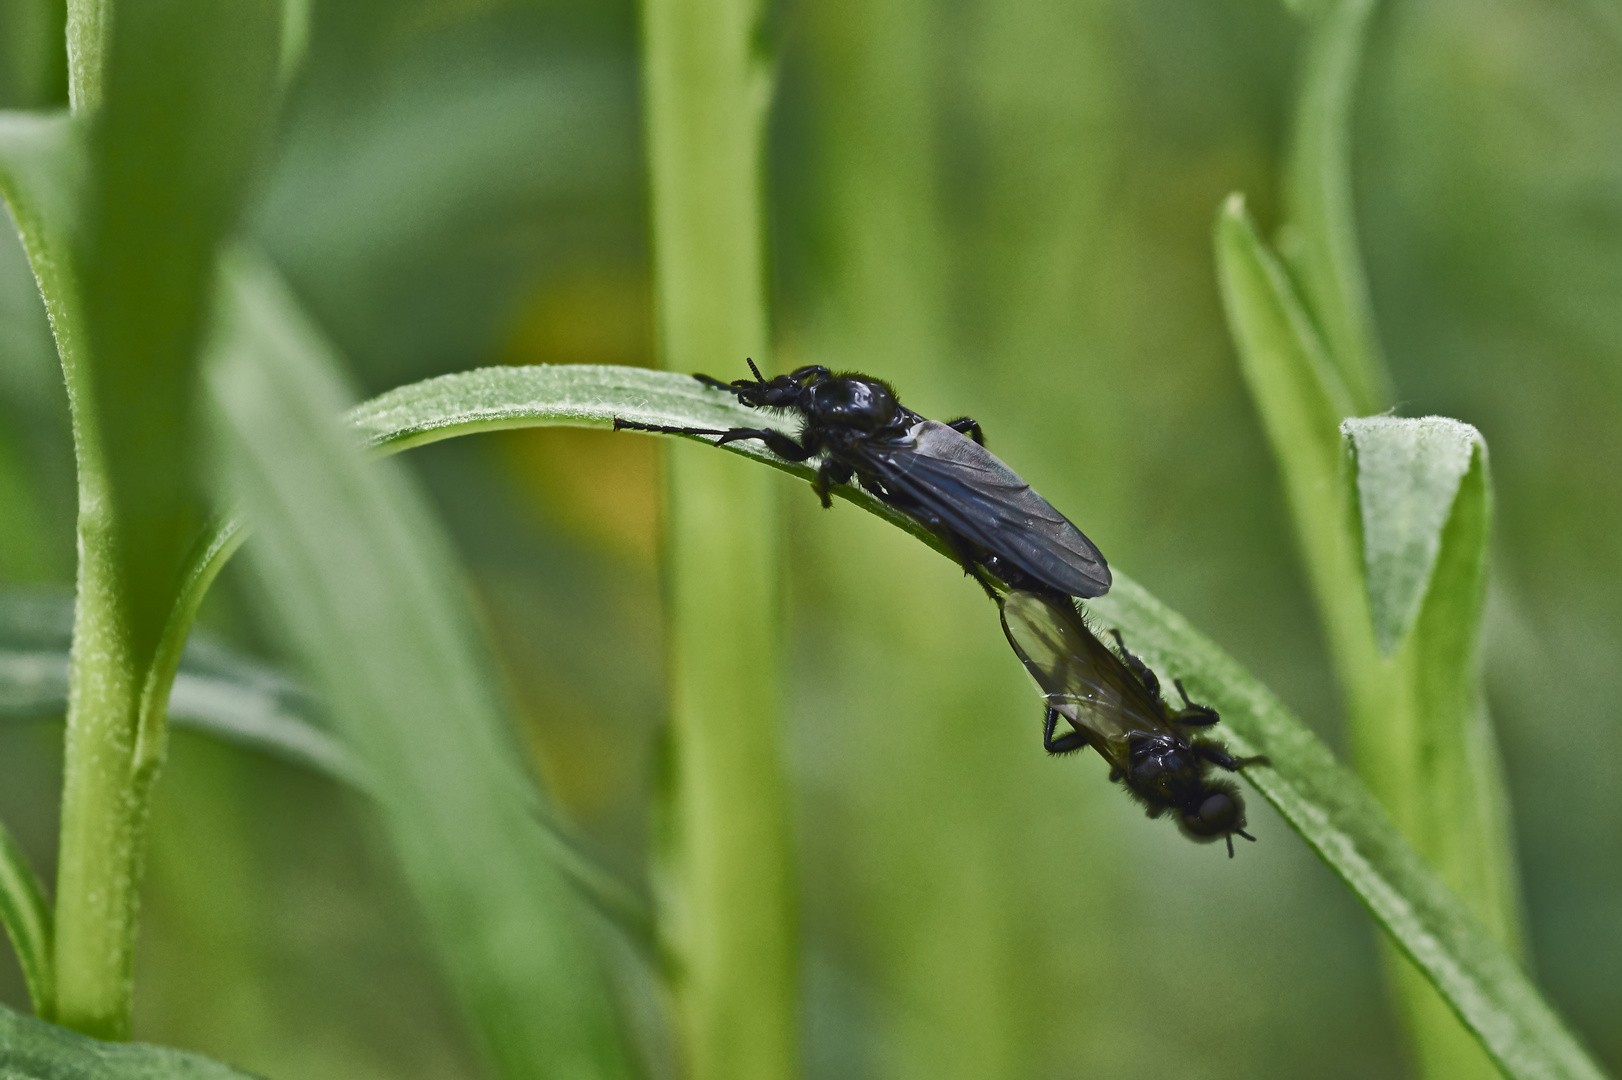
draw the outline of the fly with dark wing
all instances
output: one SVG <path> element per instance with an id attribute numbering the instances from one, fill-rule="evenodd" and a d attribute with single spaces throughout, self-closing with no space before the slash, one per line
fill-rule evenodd
<path id="1" fill-rule="evenodd" d="M 1231 859 L 1234 834 L 1249 840 L 1242 798 L 1234 782 L 1209 776 L 1213 766 L 1233 773 L 1250 764 L 1266 764 L 1265 758 L 1234 758 L 1221 743 L 1195 733 L 1219 722 L 1217 711 L 1190 701 L 1179 679 L 1175 684 L 1185 708 L 1175 711 L 1162 698 L 1155 672 L 1126 649 L 1118 633 L 1114 635 L 1121 652 L 1118 657 L 1089 630 L 1075 604 L 1068 598 L 1015 589 L 1000 599 L 1002 624 L 1007 638 L 1045 699 L 1044 745 L 1050 754 L 1066 754 L 1090 745 L 1111 765 L 1110 780 L 1121 782 L 1155 819 L 1171 811 L 1185 835 L 1201 844 L 1224 838 Z M 1061 717 L 1070 728 L 1056 734 Z"/>
<path id="2" fill-rule="evenodd" d="M 802 423 L 797 436 L 770 428 L 709 429 L 661 426 L 615 419 L 614 428 L 717 437 L 717 445 L 748 439 L 760 440 L 776 455 L 794 463 L 819 458 L 813 486 L 825 507 L 831 506 L 830 491 L 835 485 L 855 481 L 880 500 L 915 519 L 948 544 L 962 565 L 995 598 L 993 583 L 1084 598 L 1101 596 L 1110 588 L 1110 572 L 1099 550 L 1068 520 L 985 447 L 979 424 L 967 417 L 943 423 L 927 419 L 900 404 L 893 389 L 881 380 L 858 374 L 836 374 L 822 366 L 808 366 L 767 381 L 750 360 L 755 379 L 723 383 L 707 376 L 694 376 L 706 385 L 733 394 L 746 406 L 797 413 Z"/>

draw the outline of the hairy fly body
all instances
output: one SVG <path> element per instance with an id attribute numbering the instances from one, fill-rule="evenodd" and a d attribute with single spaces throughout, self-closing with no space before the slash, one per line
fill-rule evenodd
<path id="1" fill-rule="evenodd" d="M 1190 702 L 1180 680 L 1174 682 L 1185 707 L 1176 711 L 1163 700 L 1155 672 L 1126 649 L 1118 633 L 1113 634 L 1121 652 L 1118 657 L 1090 631 L 1072 600 L 1043 593 L 1015 589 L 1000 599 L 1002 624 L 1008 640 L 1042 693 L 1045 702 L 1044 745 L 1050 754 L 1063 755 L 1091 746 L 1111 765 L 1110 780 L 1121 782 L 1155 819 L 1170 811 L 1184 834 L 1199 843 L 1224 839 L 1232 858 L 1234 834 L 1248 839 L 1243 802 L 1234 782 L 1209 776 L 1213 766 L 1233 773 L 1250 764 L 1266 764 L 1265 758 L 1235 758 L 1218 742 L 1196 733 L 1219 722 L 1216 710 Z M 1061 718 L 1069 725 L 1068 731 L 1055 732 Z"/>
<path id="2" fill-rule="evenodd" d="M 761 440 L 774 454 L 793 463 L 818 459 L 813 486 L 825 507 L 831 506 L 830 491 L 836 485 L 855 481 L 879 500 L 910 516 L 946 542 L 962 565 L 995 598 L 994 580 L 1010 587 L 1088 598 L 1104 595 L 1111 583 L 1110 571 L 1099 551 L 1072 523 L 984 447 L 980 425 L 966 417 L 944 423 L 928 419 L 901 405 L 893 389 L 881 380 L 858 374 L 836 374 L 822 366 L 808 366 L 767 381 L 750 360 L 755 378 L 725 383 L 699 374 L 700 383 L 735 395 L 746 406 L 797 413 L 802 425 L 797 435 L 769 428 L 710 429 L 649 425 L 615 418 L 614 428 L 717 437 L 717 445 L 748 439 Z"/>

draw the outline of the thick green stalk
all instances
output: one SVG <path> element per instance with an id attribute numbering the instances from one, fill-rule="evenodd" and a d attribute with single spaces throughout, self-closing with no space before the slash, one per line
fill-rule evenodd
<path id="1" fill-rule="evenodd" d="M 662 920 L 672 962 L 675 1004 L 689 1075 L 696 1080 L 774 1080 L 795 1075 L 795 932 L 786 794 L 777 735 L 779 626 L 776 518 L 771 477 L 703 447 L 678 446 L 667 456 L 666 554 L 671 705 L 670 780 L 665 802 Z M 762 145 L 770 72 L 757 52 L 760 12 L 756 0 L 651 0 L 644 7 L 644 46 L 657 302 L 664 364 L 676 370 L 741 376 L 745 357 L 762 358 L 768 344 L 763 245 Z"/>
<path id="2" fill-rule="evenodd" d="M 140 843 L 146 819 L 152 770 L 143 770 L 138 783 L 135 756 L 143 673 L 130 648 L 130 638 L 118 597 L 118 568 L 112 553 L 112 531 L 105 498 L 97 499 L 98 470 L 87 466 L 81 440 L 78 592 L 68 708 L 59 868 L 57 882 L 56 1019 L 64 1025 L 95 1037 L 115 1039 L 128 1037 Z"/>
<path id="3" fill-rule="evenodd" d="M 116 550 L 115 520 L 100 429 L 96 421 L 87 334 L 72 238 L 85 165 L 82 122 L 42 122 L 17 128 L 6 145 L 4 187 L 7 200 L 18 222 L 52 322 L 70 400 L 79 480 L 78 584 L 70 679 L 56 906 L 55 998 L 45 1009 L 61 1023 L 89 1034 L 115 1038 L 127 1035 L 139 846 L 151 769 L 137 782 L 135 756 L 144 674 L 133 649 Z"/>
<path id="4" fill-rule="evenodd" d="M 77 597 L 64 756 L 63 801 L 57 884 L 54 1018 L 64 1025 L 103 1038 L 126 1038 L 130 1013 L 139 847 L 148 807 L 147 792 L 132 785 L 143 676 L 133 653 L 118 588 L 120 569 L 115 553 L 115 522 L 91 406 L 90 365 L 78 333 L 77 282 L 68 276 L 57 290 L 42 277 L 42 291 L 50 309 L 71 401 L 79 484 Z M 90 113 L 100 104 L 109 11 L 106 0 L 68 0 L 67 39 L 70 102 L 75 113 Z"/>
<path id="5" fill-rule="evenodd" d="M 57 1019 L 88 1034 L 119 1039 L 128 1033 L 140 855 L 150 789 L 162 759 L 165 708 L 181 646 L 208 578 L 209 551 L 189 551 L 204 513 L 191 483 L 196 365 L 213 289 L 216 244 L 230 227 L 272 111 L 281 11 L 275 0 L 240 0 L 226 8 L 197 0 L 129 3 L 119 8 L 114 36 L 110 0 L 74 1 L 69 8 L 68 37 L 75 118 L 69 125 L 37 127 L 19 146 L 6 187 L 52 320 L 72 408 L 79 481 L 78 591 L 67 722 L 56 925 Z"/>
<path id="6" fill-rule="evenodd" d="M 100 104 L 102 77 L 107 40 L 110 0 L 67 0 L 67 41 L 70 103 L 74 113 L 90 111 Z"/>

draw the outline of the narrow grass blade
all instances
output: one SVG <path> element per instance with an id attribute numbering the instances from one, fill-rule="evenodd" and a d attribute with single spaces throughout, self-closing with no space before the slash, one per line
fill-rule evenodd
<path id="1" fill-rule="evenodd" d="M 250 1075 L 195 1054 L 145 1044 L 103 1042 L 36 1019 L 22 1016 L 0 1005 L 0 1075 L 10 1080 L 252 1080 Z"/>
<path id="2" fill-rule="evenodd" d="M 0 919 L 13 946 L 36 1014 L 43 1019 L 50 1019 L 54 996 L 53 916 L 42 884 L 23 853 L 4 825 L 0 822 Z M 0 1063 L 4 1060 L 0 1050 Z"/>
<path id="3" fill-rule="evenodd" d="M 84 124 L 63 113 L 0 112 L 0 189 L 18 229 L 43 298 L 64 363 L 78 363 L 82 319 L 78 310 L 78 288 L 73 251 L 83 187 L 89 166 Z"/>
<path id="4" fill-rule="evenodd" d="M 1293 123 L 1293 141 L 1286 178 L 1287 224 L 1280 236 L 1280 246 L 1300 285 L 1302 297 L 1359 415 L 1374 413 L 1390 406 L 1392 391 L 1379 348 L 1357 236 L 1353 206 L 1351 152 L 1355 93 L 1367 29 L 1378 0 L 1318 0 L 1307 15 L 1311 29 Z"/>
<path id="5" fill-rule="evenodd" d="M 271 272 L 239 259 L 225 286 L 227 310 L 211 386 L 236 463 L 237 484 L 256 525 L 251 564 L 263 588 L 263 600 L 320 686 L 338 731 L 373 773 L 380 810 L 463 1012 L 496 1076 L 618 1078 L 630 1071 L 589 928 L 537 825 L 538 796 L 505 719 L 496 676 L 485 661 L 448 546 L 416 490 L 392 467 L 367 461 L 337 421 L 344 399 L 331 354 Z"/>

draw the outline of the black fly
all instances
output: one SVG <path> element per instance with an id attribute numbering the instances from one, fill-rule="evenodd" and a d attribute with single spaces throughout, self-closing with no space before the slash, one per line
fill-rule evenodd
<path id="1" fill-rule="evenodd" d="M 1107 593 L 1112 579 L 1102 554 L 1078 529 L 984 446 L 980 426 L 967 416 L 941 424 L 901 406 L 892 387 L 873 377 L 810 365 L 768 381 L 750 360 L 754 379 L 726 383 L 698 374 L 700 383 L 735 395 L 745 406 L 798 412 L 802 424 L 797 436 L 769 428 L 712 429 L 653 425 L 615 418 L 613 428 L 716 438 L 717 445 L 754 438 L 791 463 L 819 459 L 813 487 L 826 508 L 834 485 L 855 481 L 877 498 L 919 522 L 945 541 L 963 566 L 1000 605 L 1005 635 L 1045 697 L 1044 746 L 1052 755 L 1068 754 L 1091 744 L 1110 764 L 1112 773 L 1155 818 L 1174 810 L 1183 833 L 1200 843 L 1225 838 L 1231 858 L 1233 834 L 1246 838 L 1243 803 L 1235 783 L 1207 775 L 1213 765 L 1233 772 L 1265 758 L 1236 759 L 1218 742 L 1191 733 L 1219 722 L 1216 710 L 1191 703 L 1177 682 L 1185 708 L 1174 712 L 1162 698 L 1156 674 L 1123 647 L 1119 658 L 1089 631 L 1074 601 Z M 1055 734 L 1061 716 L 1072 730 Z"/>
<path id="2" fill-rule="evenodd" d="M 984 447 L 980 425 L 966 417 L 945 423 L 929 420 L 899 404 L 894 390 L 881 380 L 858 374 L 835 374 L 825 367 L 811 365 L 767 381 L 750 359 L 754 379 L 723 383 L 707 376 L 694 376 L 705 385 L 734 394 L 746 406 L 797 412 L 803 422 L 798 436 L 767 428 L 708 429 L 649 425 L 615 418 L 614 428 L 717 437 L 717 445 L 748 439 L 761 440 L 774 454 L 793 463 L 820 457 L 813 485 L 825 508 L 829 506 L 832 486 L 854 480 L 877 498 L 923 524 L 946 542 L 968 573 L 996 598 L 989 576 L 1008 585 L 1086 598 L 1104 595 L 1112 580 L 1102 554 L 1074 525 Z"/>
<path id="3" fill-rule="evenodd" d="M 1232 835 L 1248 838 L 1242 799 L 1234 782 L 1207 776 L 1213 765 L 1234 773 L 1249 764 L 1266 764 L 1265 757 L 1235 758 L 1219 742 L 1193 734 L 1219 722 L 1216 710 L 1190 702 L 1180 680 L 1175 683 L 1185 708 L 1174 711 L 1161 697 L 1159 680 L 1151 669 L 1126 649 L 1117 631 L 1118 657 L 1093 635 L 1070 598 L 1014 589 L 1000 600 L 1002 624 L 1008 640 L 1045 697 L 1044 747 L 1055 756 L 1091 746 L 1111 765 L 1110 780 L 1121 782 L 1154 819 L 1171 810 L 1186 837 L 1205 844 L 1223 838 L 1233 856 Z M 1054 733 L 1060 717 L 1069 723 L 1070 731 Z"/>

